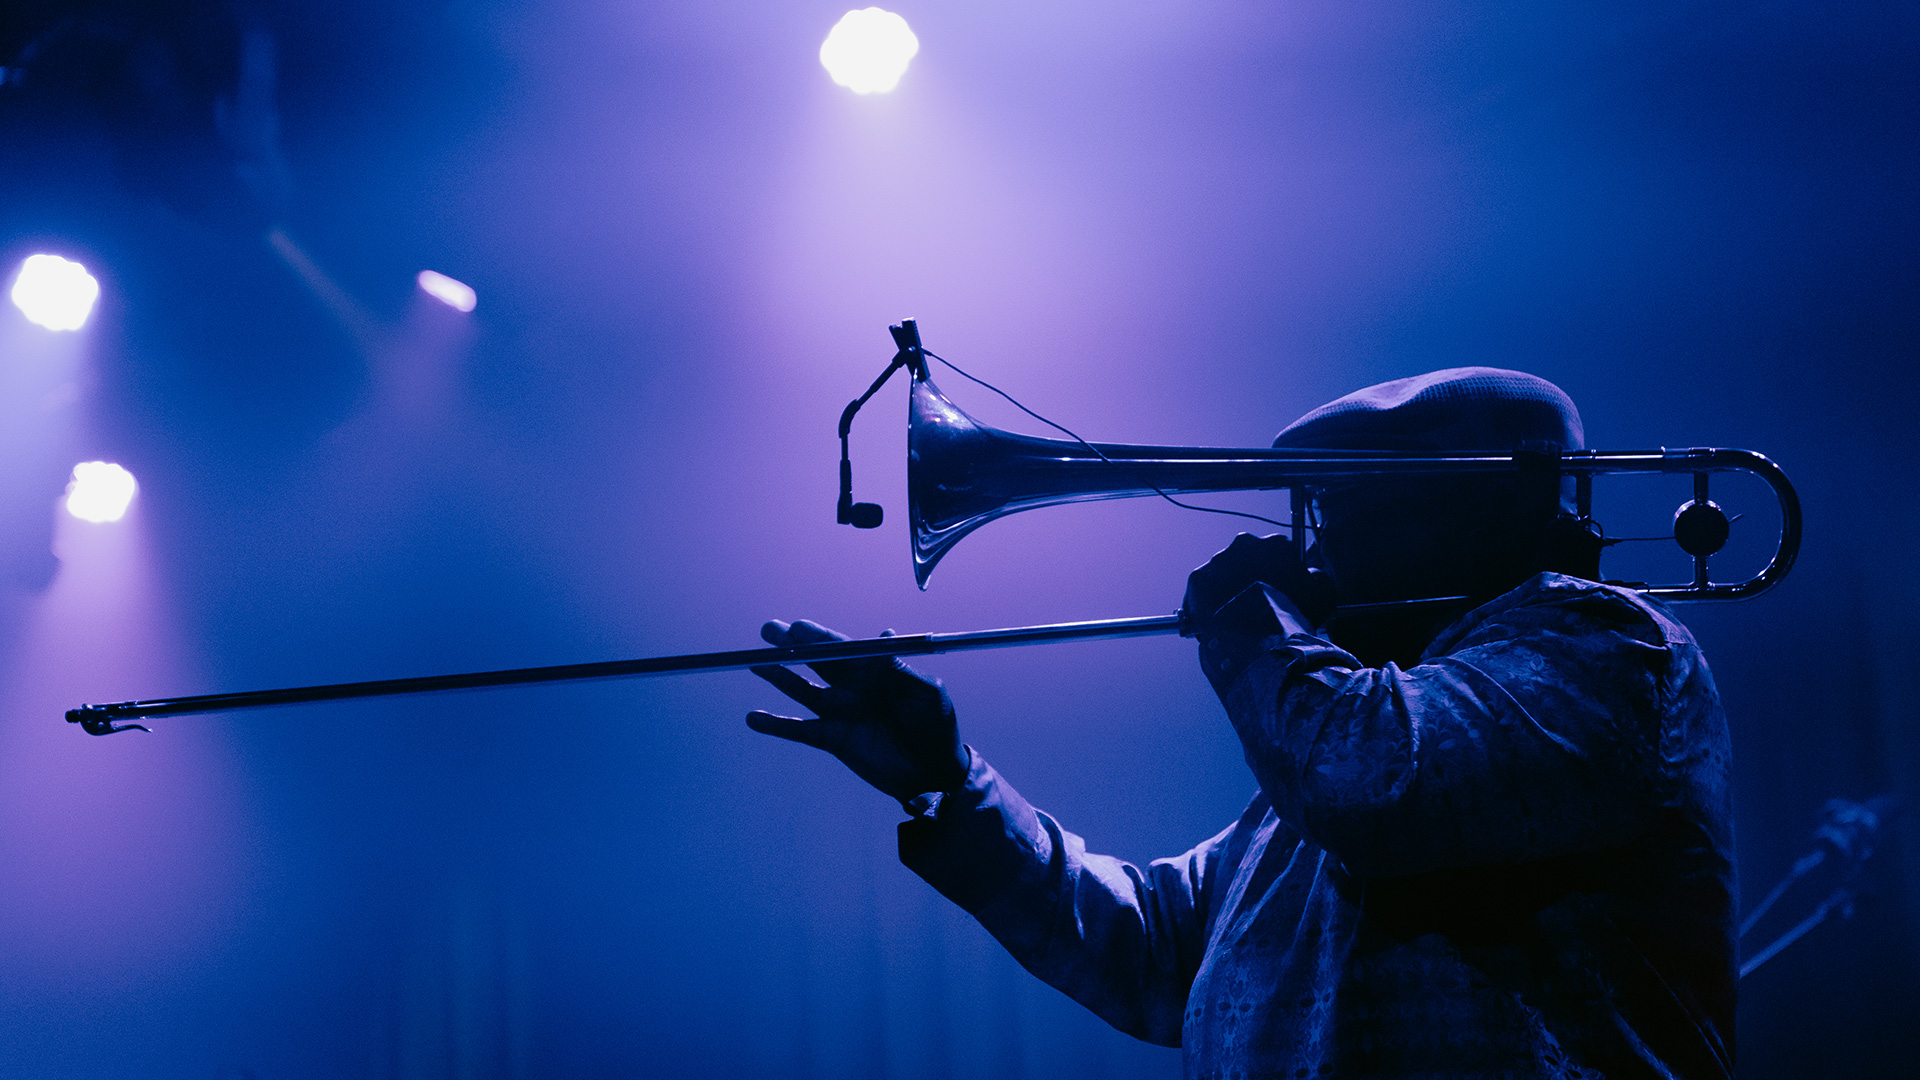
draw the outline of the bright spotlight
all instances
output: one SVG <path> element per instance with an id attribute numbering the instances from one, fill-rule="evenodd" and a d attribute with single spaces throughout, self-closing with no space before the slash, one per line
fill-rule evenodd
<path id="1" fill-rule="evenodd" d="M 64 331 L 76 330 L 84 325 L 100 292 L 98 283 L 81 264 L 54 255 L 34 254 L 23 260 L 11 291 L 11 300 L 29 320 L 49 330 Z"/>
<path id="2" fill-rule="evenodd" d="M 919 42 L 902 16 L 876 7 L 850 11 L 835 24 L 820 49 L 821 62 L 836 83 L 861 94 L 885 93 L 894 89 L 919 48 Z"/>
<path id="3" fill-rule="evenodd" d="M 417 276 L 417 283 L 422 290 L 449 306 L 461 312 L 472 312 L 477 304 L 477 295 L 471 287 L 462 282 L 431 270 L 423 270 Z"/>
<path id="4" fill-rule="evenodd" d="M 76 464 L 67 490 L 66 508 L 71 515 L 82 520 L 97 523 L 118 521 L 123 517 L 137 489 L 134 476 L 120 465 L 101 461 L 92 461 Z"/>

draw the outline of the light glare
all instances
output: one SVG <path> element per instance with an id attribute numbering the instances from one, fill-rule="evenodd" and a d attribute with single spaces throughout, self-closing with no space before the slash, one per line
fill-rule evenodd
<path id="1" fill-rule="evenodd" d="M 472 312 L 477 305 L 477 295 L 471 287 L 462 282 L 431 270 L 422 270 L 417 276 L 417 283 L 422 290 L 451 307 L 462 312 Z"/>
<path id="2" fill-rule="evenodd" d="M 919 42 L 902 16 L 876 7 L 850 11 L 835 24 L 820 49 L 820 60 L 835 82 L 860 94 L 884 93 L 894 89 L 919 49 Z"/>
<path id="3" fill-rule="evenodd" d="M 21 265 L 10 294 L 13 302 L 29 320 L 49 330 L 60 331 L 78 330 L 84 325 L 99 295 L 99 284 L 81 264 L 51 254 L 35 254 L 26 258 Z"/>
<path id="4" fill-rule="evenodd" d="M 66 509 L 73 517 L 93 523 L 116 522 L 123 517 L 138 487 L 134 476 L 120 465 L 101 461 L 92 461 L 76 464 L 67 490 Z"/>

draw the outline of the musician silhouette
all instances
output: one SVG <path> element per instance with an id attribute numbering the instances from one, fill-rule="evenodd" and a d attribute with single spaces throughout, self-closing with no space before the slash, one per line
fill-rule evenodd
<path id="1" fill-rule="evenodd" d="M 1634 592 L 1597 583 L 1597 544 L 1567 516 L 1558 482 L 1525 476 L 1361 480 L 1315 490 L 1316 540 L 1305 558 L 1289 538 L 1241 536 L 1189 577 L 1184 607 L 1199 643 L 1199 660 L 1241 742 L 1260 792 L 1235 822 L 1186 853 L 1139 867 L 1086 851 L 1081 839 L 1029 804 L 960 736 L 952 700 L 940 683 L 887 658 L 814 665 L 824 686 L 777 666 L 756 671 L 816 717 L 749 714 L 752 729 L 829 751 L 908 812 L 898 838 L 904 863 L 975 917 L 1028 969 L 1132 1036 L 1181 1049 L 1187 1077 L 1723 1077 L 1731 1075 L 1735 969 L 1727 732 L 1717 693 L 1696 642 L 1668 612 Z M 1280 433 L 1276 447 L 1505 452 L 1532 446 L 1582 447 L 1584 431 L 1572 401 L 1549 382 L 1517 372 L 1465 367 L 1377 385 L 1313 410 Z M 770 621 L 762 636 L 781 646 L 838 639 L 825 626 Z M 1334 619 L 1335 606 L 1430 597 L 1465 599 Z"/>

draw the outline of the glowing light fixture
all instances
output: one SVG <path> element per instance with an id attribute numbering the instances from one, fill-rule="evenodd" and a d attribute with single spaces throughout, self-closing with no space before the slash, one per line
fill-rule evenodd
<path id="1" fill-rule="evenodd" d="M 894 89 L 919 49 L 919 42 L 902 16 L 875 7 L 850 11 L 835 24 L 819 50 L 821 62 L 836 83 L 861 94 L 885 93 Z"/>
<path id="2" fill-rule="evenodd" d="M 431 270 L 423 270 L 417 276 L 417 283 L 422 290 L 449 306 L 462 312 L 474 311 L 477 301 L 477 295 L 471 287 L 462 282 Z"/>
<path id="3" fill-rule="evenodd" d="M 21 265 L 10 293 L 12 301 L 29 320 L 49 330 L 66 331 L 77 330 L 84 325 L 99 295 L 99 284 L 81 264 L 54 255 L 36 254 L 26 258 Z"/>
<path id="4" fill-rule="evenodd" d="M 68 513 L 81 520 L 97 523 L 118 521 L 123 517 L 138 487 L 134 476 L 120 465 L 101 461 L 79 463 L 74 467 L 65 502 Z"/>

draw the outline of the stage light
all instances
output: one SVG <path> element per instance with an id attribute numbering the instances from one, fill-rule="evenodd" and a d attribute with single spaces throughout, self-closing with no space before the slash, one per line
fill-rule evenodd
<path id="1" fill-rule="evenodd" d="M 118 521 L 123 517 L 137 489 L 134 476 L 120 465 L 101 461 L 92 461 L 76 464 L 67 490 L 66 509 L 73 517 L 89 522 L 100 523 Z"/>
<path id="2" fill-rule="evenodd" d="M 21 265 L 10 294 L 13 302 L 29 320 L 49 330 L 60 331 L 76 330 L 84 325 L 100 292 L 98 283 L 81 264 L 54 255 L 34 254 L 25 259 Z"/>
<path id="3" fill-rule="evenodd" d="M 422 290 L 449 306 L 462 312 L 474 311 L 477 301 L 477 295 L 471 287 L 457 280 L 430 270 L 423 270 L 417 276 L 417 283 Z"/>
<path id="4" fill-rule="evenodd" d="M 860 94 L 884 93 L 894 89 L 919 48 L 919 42 L 902 16 L 876 7 L 850 11 L 835 24 L 820 49 L 820 60 L 835 82 Z"/>

